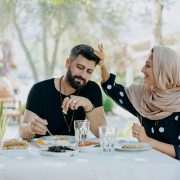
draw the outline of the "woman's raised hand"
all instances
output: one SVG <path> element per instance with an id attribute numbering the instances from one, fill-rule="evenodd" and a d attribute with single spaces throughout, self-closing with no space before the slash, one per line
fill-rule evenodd
<path id="1" fill-rule="evenodd" d="M 104 61 L 105 57 L 103 45 L 102 44 L 98 44 L 98 49 L 100 50 L 95 50 L 94 52 L 100 59 L 99 65 L 102 66 L 104 65 Z"/>

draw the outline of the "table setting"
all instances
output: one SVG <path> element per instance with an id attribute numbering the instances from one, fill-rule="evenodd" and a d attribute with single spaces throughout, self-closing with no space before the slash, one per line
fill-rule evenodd
<path id="1" fill-rule="evenodd" d="M 120 178 L 125 179 L 150 180 L 152 179 L 157 180 L 161 179 L 166 180 L 176 180 L 180 179 L 179 168 L 180 170 L 180 162 L 153 149 L 153 147 L 148 144 L 135 141 L 131 138 L 120 138 L 116 137 L 117 131 L 117 127 L 105 126 L 99 127 L 100 138 L 88 137 L 90 125 L 85 120 L 76 126 L 75 126 L 75 136 L 58 135 L 56 136 L 45 136 L 33 139 L 28 142 L 28 147 L 22 151 L 17 149 L 2 152 L 0 155 L 0 180 L 8 180 L 12 179 L 15 180 L 24 179 L 31 180 L 29 179 L 37 180 L 41 179 L 46 180 L 52 179 L 57 180 L 61 177 L 61 179 L 76 180 L 84 179 L 89 180 L 115 180 Z"/>

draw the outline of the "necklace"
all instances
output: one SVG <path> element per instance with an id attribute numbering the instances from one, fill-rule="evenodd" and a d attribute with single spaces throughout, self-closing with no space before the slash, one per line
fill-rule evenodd
<path id="1" fill-rule="evenodd" d="M 61 106 L 60 109 L 62 112 L 64 120 L 68 129 L 68 133 L 70 136 L 71 130 L 71 129 L 73 121 L 75 110 L 73 110 L 72 115 L 71 119 L 70 117 L 71 120 L 69 124 L 68 123 L 68 122 L 66 118 L 64 113 L 63 112 Z M 61 92 L 61 83 L 63 76 L 60 78 L 59 84 L 59 88 L 60 94 L 61 105 L 62 105 L 63 99 Z"/>

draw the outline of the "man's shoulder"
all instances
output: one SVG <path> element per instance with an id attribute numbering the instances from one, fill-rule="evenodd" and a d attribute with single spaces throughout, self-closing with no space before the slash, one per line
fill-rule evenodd
<path id="1" fill-rule="evenodd" d="M 79 95 L 87 98 L 93 103 L 95 107 L 103 106 L 102 105 L 102 93 L 100 87 L 97 83 L 93 81 L 89 81 L 82 89 L 81 91 L 80 89 L 80 93 Z"/>
<path id="2" fill-rule="evenodd" d="M 52 79 L 47 79 L 36 83 L 32 86 L 35 88 L 39 88 L 50 87 L 48 86 L 54 83 L 54 78 L 50 78 Z"/>
<path id="3" fill-rule="evenodd" d="M 83 93 L 94 92 L 92 93 L 96 92 L 99 92 L 100 91 L 100 87 L 97 83 L 93 81 L 89 81 L 80 91 Z"/>
<path id="4" fill-rule="evenodd" d="M 96 88 L 94 89 L 98 88 L 99 90 L 100 86 L 94 81 L 89 81 L 85 86 L 85 88 Z"/>

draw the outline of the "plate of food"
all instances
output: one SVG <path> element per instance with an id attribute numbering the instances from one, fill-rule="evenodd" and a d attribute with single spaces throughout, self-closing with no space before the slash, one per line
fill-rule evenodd
<path id="1" fill-rule="evenodd" d="M 10 153 L 23 152 L 21 151 L 25 152 L 23 151 L 27 152 L 28 146 L 28 142 L 26 140 L 18 139 L 7 139 L 9 140 L 5 140 L 3 141 L 2 152 L 5 153 Z"/>
<path id="2" fill-rule="evenodd" d="M 48 141 L 60 140 L 64 141 L 62 140 L 70 141 L 73 137 L 74 139 L 74 136 L 62 135 L 55 135 L 53 136 L 45 136 L 41 137 L 42 139 Z"/>
<path id="3" fill-rule="evenodd" d="M 94 147 L 99 145 L 99 142 L 93 141 L 84 141 L 86 142 L 81 142 L 79 143 L 79 147 Z"/>
<path id="4" fill-rule="evenodd" d="M 139 142 L 126 142 L 118 144 L 115 146 L 115 150 L 118 151 L 141 151 L 148 150 L 152 149 L 152 145 L 148 144 L 149 143 Z"/>
<path id="5" fill-rule="evenodd" d="M 90 141 L 86 141 L 78 143 L 81 153 L 82 152 L 96 151 L 99 149 L 95 147 L 100 147 L 100 145 L 98 141 L 92 141 L 88 140 Z"/>
<path id="6" fill-rule="evenodd" d="M 69 146 L 71 144 L 72 138 L 74 138 L 73 136 L 57 135 L 55 136 L 44 136 L 37 139 L 37 143 L 39 147 L 43 148 L 45 147 L 49 147 L 55 145 Z"/>
<path id="7" fill-rule="evenodd" d="M 38 138 L 37 141 L 37 145 L 42 148 L 44 148 L 48 147 L 53 146 L 54 143 L 51 141 L 44 140 L 43 138 Z"/>
<path id="8" fill-rule="evenodd" d="M 77 152 L 74 148 L 66 146 L 52 146 L 47 148 L 41 149 L 40 148 L 39 152 L 41 155 L 50 156 L 57 156 L 64 157 L 68 157 L 72 156 Z"/>

